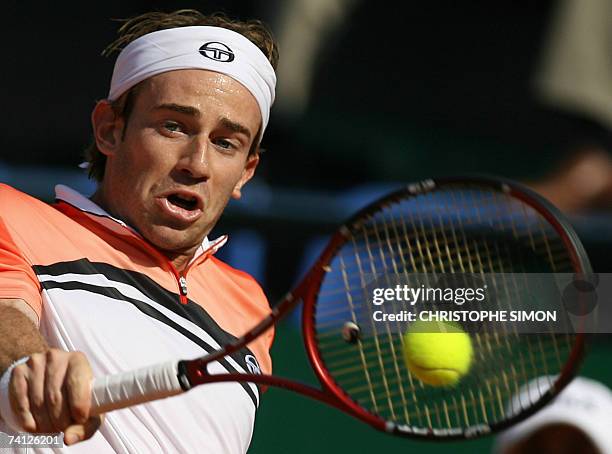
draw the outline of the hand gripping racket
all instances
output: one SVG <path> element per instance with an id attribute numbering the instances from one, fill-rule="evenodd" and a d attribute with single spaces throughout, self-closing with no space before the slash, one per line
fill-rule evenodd
<path id="1" fill-rule="evenodd" d="M 94 380 L 93 398 L 95 414 L 179 394 L 206 383 L 234 381 L 281 387 L 321 401 L 346 412 L 380 430 L 402 436 L 455 439 L 472 437 L 503 429 L 535 412 L 553 398 L 574 376 L 583 354 L 584 335 L 567 333 L 522 334 L 511 330 L 493 333 L 481 332 L 470 333 L 474 347 L 473 362 L 470 372 L 452 387 L 434 387 L 423 383 L 409 372 L 402 356 L 402 341 L 406 325 L 398 322 L 374 320 L 373 288 L 409 283 L 414 275 L 447 275 L 467 273 L 482 277 L 489 273 L 592 273 L 587 256 L 575 233 L 554 207 L 526 188 L 509 181 L 484 178 L 457 179 L 424 180 L 410 185 L 377 201 L 360 211 L 337 230 L 315 264 L 299 284 L 255 327 L 234 342 L 199 359 L 176 361 Z M 321 385 L 320 389 L 275 376 L 245 373 L 209 374 L 208 366 L 243 347 L 267 330 L 299 304 L 303 304 L 302 329 L 308 357 Z M 505 308 L 517 307 L 524 294 L 526 284 L 506 282 L 496 290 Z M 524 385 L 541 376 L 547 376 L 548 385 L 524 402 L 509 408 L 508 404 Z"/>

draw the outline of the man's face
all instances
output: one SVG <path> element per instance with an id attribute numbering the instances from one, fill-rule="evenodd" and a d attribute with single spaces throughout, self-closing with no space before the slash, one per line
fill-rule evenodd
<path id="1" fill-rule="evenodd" d="M 178 70 L 157 75 L 141 84 L 123 136 L 123 120 L 118 120 L 108 133 L 115 145 L 100 148 L 107 156 L 107 165 L 97 200 L 108 210 L 135 228 L 148 240 L 172 258 L 193 253 L 215 224 L 231 197 L 240 198 L 240 189 L 252 176 L 258 161 L 258 155 L 249 156 L 249 150 L 261 123 L 261 116 L 256 100 L 246 88 L 229 76 L 205 70 Z"/>

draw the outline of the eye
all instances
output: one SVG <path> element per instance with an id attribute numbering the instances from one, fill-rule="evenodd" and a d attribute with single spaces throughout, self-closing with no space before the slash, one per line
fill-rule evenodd
<path id="1" fill-rule="evenodd" d="M 173 121 L 167 120 L 169 121 L 164 121 L 161 126 L 164 131 L 168 133 L 174 134 L 179 133 L 183 133 L 184 131 L 183 127 L 180 123 Z"/>
<path id="2" fill-rule="evenodd" d="M 239 148 L 239 144 L 235 141 L 230 140 L 225 138 L 218 138 L 213 141 L 213 142 L 216 146 L 226 152 L 234 152 Z"/>

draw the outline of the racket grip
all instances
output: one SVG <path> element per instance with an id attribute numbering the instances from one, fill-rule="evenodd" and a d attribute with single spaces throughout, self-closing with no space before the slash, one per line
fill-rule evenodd
<path id="1" fill-rule="evenodd" d="M 98 415 L 102 413 L 180 394 L 184 392 L 178 378 L 178 363 L 174 361 L 163 363 L 123 373 L 95 378 L 92 385 L 92 400 L 91 415 Z"/>

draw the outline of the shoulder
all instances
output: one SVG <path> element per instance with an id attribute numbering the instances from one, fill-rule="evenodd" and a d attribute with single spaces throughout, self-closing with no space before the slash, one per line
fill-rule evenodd
<path id="1" fill-rule="evenodd" d="M 21 250 L 34 256 L 48 258 L 48 251 L 66 251 L 65 247 L 75 236 L 74 221 L 49 204 L 5 184 L 0 184 L 0 225 L 4 236 L 12 238 L 12 240 Z"/>
<path id="2" fill-rule="evenodd" d="M 0 183 L 0 219 L 7 227 L 17 229 L 27 228 L 29 229 L 36 225 L 40 219 L 48 217 L 53 210 L 48 204 L 5 184 Z"/>
<path id="3" fill-rule="evenodd" d="M 10 203 L 12 201 L 18 202 L 21 201 L 36 201 L 38 200 L 30 196 L 25 193 L 20 191 L 13 187 L 3 183 L 0 183 L 0 199 L 4 202 Z"/>
<path id="4" fill-rule="evenodd" d="M 249 307 L 256 312 L 256 317 L 260 317 L 271 308 L 264 292 L 259 283 L 249 274 L 243 271 L 236 269 L 217 258 L 211 257 L 209 260 L 209 268 L 214 270 L 216 290 L 223 292 L 226 296 L 230 296 L 236 301 L 241 301 L 244 307 Z"/>
<path id="5" fill-rule="evenodd" d="M 256 280 L 249 274 L 233 267 L 213 256 L 210 259 L 213 266 L 228 279 L 243 289 L 256 292 L 265 298 L 262 288 Z"/>
<path id="6" fill-rule="evenodd" d="M 2 208 L 0 216 L 15 215 L 25 211 L 35 210 L 39 210 L 43 207 L 47 208 L 50 206 L 37 199 L 6 184 L 0 183 L 0 205 Z"/>

